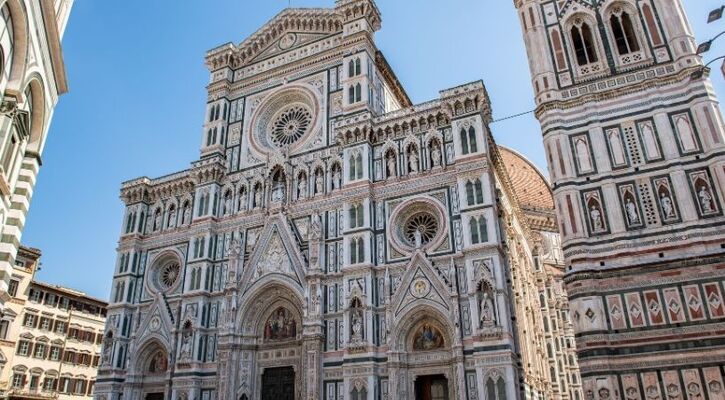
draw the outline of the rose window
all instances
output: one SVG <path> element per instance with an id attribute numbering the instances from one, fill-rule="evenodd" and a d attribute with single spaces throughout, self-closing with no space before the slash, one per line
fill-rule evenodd
<path id="1" fill-rule="evenodd" d="M 439 229 L 438 221 L 436 217 L 427 212 L 420 212 L 409 217 L 406 221 L 404 227 L 404 234 L 409 244 L 416 245 L 419 237 L 420 243 L 424 245 L 432 241 L 437 234 Z"/>
<path id="2" fill-rule="evenodd" d="M 179 277 L 180 273 L 180 266 L 177 262 L 173 262 L 165 265 L 159 270 L 159 277 L 158 275 L 159 282 L 164 289 L 168 289 L 175 285 Z"/>
<path id="3" fill-rule="evenodd" d="M 312 115 L 309 109 L 301 105 L 294 105 L 279 113 L 271 125 L 271 139 L 273 143 L 279 147 L 284 147 L 294 143 L 305 135 L 313 120 Z"/>

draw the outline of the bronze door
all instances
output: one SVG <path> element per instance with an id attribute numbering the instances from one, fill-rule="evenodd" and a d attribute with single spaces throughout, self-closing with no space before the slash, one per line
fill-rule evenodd
<path id="1" fill-rule="evenodd" d="M 265 370 L 262 379 L 262 389 L 261 400 L 295 400 L 295 374 L 292 367 L 283 367 L 281 368 L 270 368 Z"/>

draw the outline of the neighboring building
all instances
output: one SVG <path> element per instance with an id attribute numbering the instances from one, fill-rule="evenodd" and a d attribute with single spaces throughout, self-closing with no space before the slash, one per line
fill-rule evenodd
<path id="1" fill-rule="evenodd" d="M 681 0 L 515 0 L 530 60 L 531 73 L 549 166 L 567 270 L 565 275 L 586 400 L 633 399 L 724 399 L 723 368 L 725 361 L 725 304 L 723 300 L 725 273 L 725 203 L 725 137 L 719 104 L 707 75 L 695 78 L 703 66 Z"/>
<path id="2" fill-rule="evenodd" d="M 0 187 L 0 313 L 4 303 L 10 299 L 8 287 L 38 172 L 42 163 L 41 158 L 50 122 L 59 96 L 67 92 L 67 84 L 60 43 L 74 0 L 0 0 L 0 95 Z"/>
<path id="3" fill-rule="evenodd" d="M 35 281 L 34 276 L 39 267 L 40 250 L 20 246 L 10 283 L 11 300 L 6 303 L 6 311 L 0 322 L 0 397 L 12 399 L 76 399 L 91 398 L 99 360 L 107 303 L 92 298 L 78 291 Z"/>
<path id="4" fill-rule="evenodd" d="M 568 306 L 561 282 L 562 262 L 551 193 L 543 176 L 519 154 L 496 147 L 488 127 L 491 117 L 489 98 L 481 81 L 441 91 L 439 98 L 414 106 L 372 38 L 382 19 L 372 0 L 339 0 L 333 9 L 286 9 L 240 45 L 227 44 L 211 50 L 206 57 L 211 76 L 200 158 L 187 170 L 156 179 L 143 177 L 122 184 L 121 197 L 126 205 L 96 391 L 98 400 L 405 399 L 582 399 Z"/>

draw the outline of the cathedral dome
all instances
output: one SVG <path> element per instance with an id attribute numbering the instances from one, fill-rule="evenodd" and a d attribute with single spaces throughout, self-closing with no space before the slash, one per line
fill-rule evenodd
<path id="1" fill-rule="evenodd" d="M 519 153 L 502 146 L 498 146 L 499 150 L 520 205 L 525 211 L 548 211 L 554 209 L 554 205 L 553 196 L 548 181 L 535 165 Z"/>

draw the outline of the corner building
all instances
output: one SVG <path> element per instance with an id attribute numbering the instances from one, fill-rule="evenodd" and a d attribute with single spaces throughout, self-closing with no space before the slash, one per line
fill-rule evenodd
<path id="1" fill-rule="evenodd" d="M 527 48 L 539 119 L 548 160 L 567 270 L 565 278 L 576 336 L 584 392 L 586 400 L 633 399 L 723 399 L 723 366 L 725 362 L 725 307 L 723 303 L 725 248 L 723 205 L 725 185 L 725 139 L 721 111 L 707 74 L 696 79 L 692 73 L 702 70 L 702 59 L 696 55 L 696 43 L 680 0 L 567 0 L 515 0 Z"/>
<path id="2" fill-rule="evenodd" d="M 560 276 L 563 264 L 549 184 L 530 163 L 514 152 L 496 147 L 488 127 L 492 115 L 486 90 L 480 81 L 441 91 L 438 98 L 414 107 L 372 37 L 381 25 L 380 12 L 372 0 L 345 0 L 328 9 L 286 9 L 239 45 L 227 44 L 209 51 L 206 58 L 211 76 L 200 158 L 187 170 L 156 179 L 143 177 L 122 184 L 121 197 L 126 205 L 96 391 L 97 400 L 334 399 L 581 399 L 580 382 L 573 344 L 573 332 Z"/>

